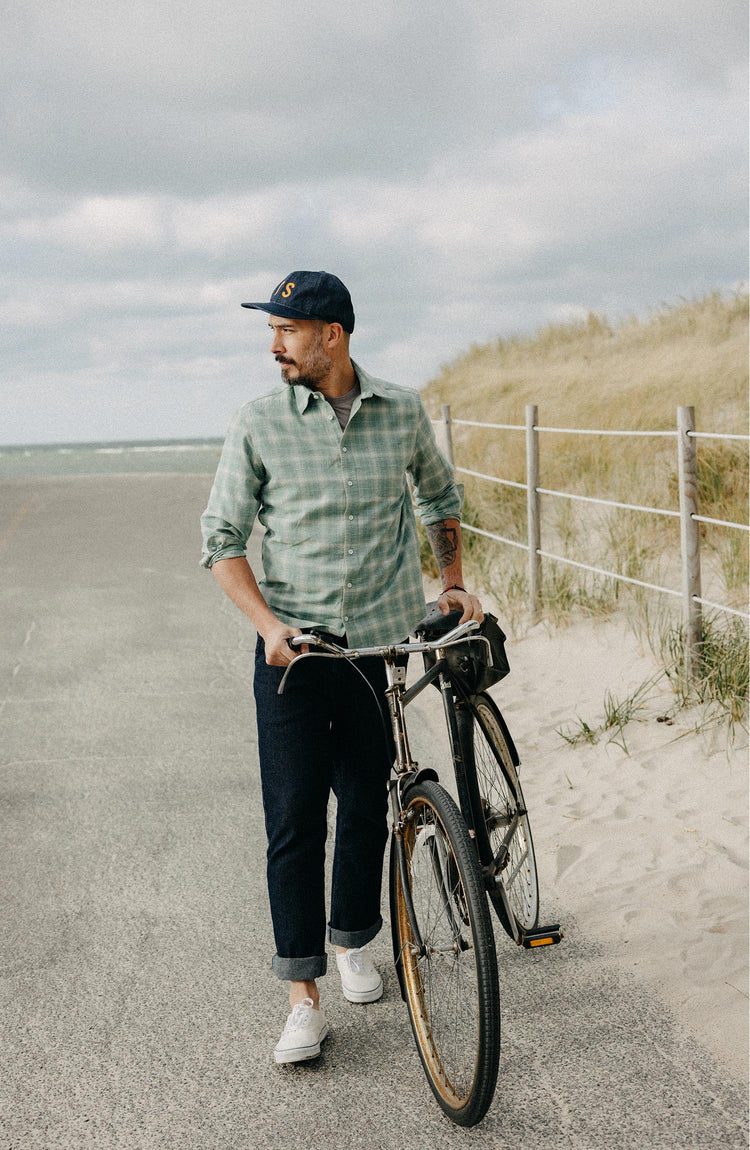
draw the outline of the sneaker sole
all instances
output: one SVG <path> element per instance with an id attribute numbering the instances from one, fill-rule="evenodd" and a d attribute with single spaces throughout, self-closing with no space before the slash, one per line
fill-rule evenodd
<path id="1" fill-rule="evenodd" d="M 293 1063 L 315 1059 L 321 1054 L 321 1045 L 330 1032 L 327 1023 L 324 1032 L 322 1032 L 316 1045 L 299 1048 L 294 1048 L 283 1051 L 278 1051 L 274 1050 L 274 1058 L 277 1064 Z"/>
<path id="2" fill-rule="evenodd" d="M 349 989 L 342 982 L 342 991 L 346 1000 L 353 1003 L 369 1003 L 377 1001 L 383 996 L 383 984 L 381 980 L 380 986 L 373 990 L 357 992 Z"/>

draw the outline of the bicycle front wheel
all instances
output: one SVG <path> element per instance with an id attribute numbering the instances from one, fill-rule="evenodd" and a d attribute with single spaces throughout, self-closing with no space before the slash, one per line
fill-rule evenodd
<path id="1" fill-rule="evenodd" d="M 539 910 L 538 881 L 533 842 L 523 794 L 506 735 L 503 721 L 492 699 L 480 693 L 472 699 L 472 707 L 460 710 L 459 727 L 465 756 L 467 785 L 472 797 L 477 848 L 482 865 L 490 865 L 502 849 L 507 846 L 500 875 L 513 917 L 519 929 L 526 932 L 537 925 Z M 500 890 L 490 891 L 490 899 L 506 931 L 513 936 L 512 926 L 507 920 L 506 906 Z"/>
<path id="2" fill-rule="evenodd" d="M 437 782 L 424 781 L 410 788 L 406 795 L 404 832 L 393 853 L 390 880 L 395 920 L 393 925 L 412 1029 L 428 1082 L 440 1106 L 453 1121 L 463 1126 L 473 1126 L 485 1115 L 495 1091 L 500 1051 L 500 1016 L 497 966 L 493 932 L 476 855 L 460 812 L 448 794 Z"/>

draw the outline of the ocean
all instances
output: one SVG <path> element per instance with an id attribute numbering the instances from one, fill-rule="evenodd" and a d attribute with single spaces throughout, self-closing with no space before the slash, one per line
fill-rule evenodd
<path id="1" fill-rule="evenodd" d="M 223 439 L 177 440 L 74 443 L 65 444 L 0 446 L 0 479 L 102 474 L 155 473 L 174 473 L 213 474 L 216 470 Z"/>

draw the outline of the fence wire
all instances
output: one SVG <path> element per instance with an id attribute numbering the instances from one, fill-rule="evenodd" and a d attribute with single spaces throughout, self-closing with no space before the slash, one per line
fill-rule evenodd
<path id="1" fill-rule="evenodd" d="M 589 435 L 598 435 L 620 437 L 676 437 L 678 433 L 673 430 L 664 431 L 630 430 L 589 429 L 557 428 L 533 425 L 532 431 L 560 434 Z"/>
<path id="2" fill-rule="evenodd" d="M 459 466 L 455 466 L 454 470 L 461 473 L 502 485 L 525 490 L 529 489 L 527 484 L 526 484 L 476 472 Z"/>
<path id="3" fill-rule="evenodd" d="M 558 491 L 537 487 L 536 493 L 589 503 L 651 513 L 666 516 L 679 517 L 679 511 L 656 508 L 649 506 L 634 505 L 626 503 Z"/>
<path id="4" fill-rule="evenodd" d="M 528 551 L 529 549 L 528 544 L 506 538 L 463 522 L 461 524 L 462 529 L 509 545 L 521 549 Z"/>
<path id="5" fill-rule="evenodd" d="M 621 437 L 677 438 L 680 434 L 679 430 L 628 430 L 561 428 L 534 425 L 529 428 L 525 425 L 499 424 L 470 420 L 452 419 L 449 414 L 447 419 L 431 421 L 434 425 L 449 428 L 452 424 L 497 430 L 542 432 L 556 434 L 593 435 Z M 665 594 L 682 598 L 684 593 L 577 561 L 536 548 L 534 553 L 541 557 L 615 580 Z M 681 511 L 632 504 L 538 487 L 532 489 L 538 494 L 593 504 L 681 519 Z M 462 523 L 463 530 L 529 552 L 530 544 L 508 538 L 467 523 Z M 500 485 L 528 491 L 529 484 L 514 481 L 456 466 L 456 472 Z M 686 434 L 691 438 L 750 442 L 750 435 L 704 432 L 688 430 Z M 746 531 L 750 531 L 750 525 L 738 523 L 692 513 L 688 518 L 697 522 Z M 692 595 L 691 600 L 722 612 L 750 620 L 748 613 Z"/>
<path id="6" fill-rule="evenodd" d="M 750 614 L 747 613 L 734 608 L 712 602 L 698 596 L 694 596 L 695 601 L 701 604 L 723 612 L 749 620 L 750 620 Z"/>

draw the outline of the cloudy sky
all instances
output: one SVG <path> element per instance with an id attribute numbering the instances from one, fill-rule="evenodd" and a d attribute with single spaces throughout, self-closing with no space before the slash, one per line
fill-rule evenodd
<path id="1" fill-rule="evenodd" d="M 373 5 L 315 0 L 215 0 L 206 5 L 150 0 L 115 6 L 96 0 L 44 0 L 16 5 L 5 17 L 2 110 L 2 391 L 0 443 L 222 435 L 235 406 L 278 382 L 262 314 L 240 309 L 243 300 L 262 300 L 291 270 L 324 268 L 340 275 L 353 292 L 357 321 L 352 354 L 375 374 L 418 386 L 469 344 L 598 311 L 615 318 L 718 288 L 727 290 L 746 278 L 746 6 L 743 0 L 551 0 L 511 4 L 503 0 L 383 0 Z"/>

